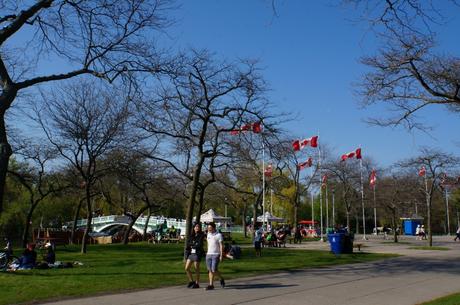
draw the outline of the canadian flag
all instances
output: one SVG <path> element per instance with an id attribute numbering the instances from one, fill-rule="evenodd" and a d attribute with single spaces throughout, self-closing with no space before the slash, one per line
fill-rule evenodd
<path id="1" fill-rule="evenodd" d="M 315 136 L 301 140 L 295 140 L 292 144 L 294 151 L 298 151 L 306 147 L 306 146 L 310 146 L 314 148 L 318 146 L 318 136 Z"/>
<path id="2" fill-rule="evenodd" d="M 268 177 L 271 177 L 272 175 L 272 164 L 268 164 L 264 171 L 264 175 Z"/>
<path id="3" fill-rule="evenodd" d="M 307 167 L 311 167 L 312 165 L 312 159 L 310 156 L 307 161 L 300 163 L 297 165 L 298 169 L 301 170 Z"/>
<path id="4" fill-rule="evenodd" d="M 233 130 L 231 130 L 230 133 L 232 135 L 237 135 L 241 132 L 251 131 L 255 133 L 261 133 L 262 129 L 262 122 L 258 121 L 260 122 L 250 123 L 249 123 L 242 125 L 239 129 Z"/>
<path id="5" fill-rule="evenodd" d="M 424 177 L 426 174 L 426 170 L 425 166 L 422 166 L 419 171 L 418 174 L 420 177 Z"/>
<path id="6" fill-rule="evenodd" d="M 329 175 L 325 174 L 324 175 L 322 178 L 322 187 L 326 187 L 327 185 L 328 176 Z"/>
<path id="7" fill-rule="evenodd" d="M 344 161 L 351 158 L 355 157 L 357 159 L 362 159 L 361 150 L 361 148 L 357 148 L 356 150 L 348 153 L 341 156 L 341 160 Z"/>
<path id="8" fill-rule="evenodd" d="M 374 168 L 371 173 L 369 183 L 371 187 L 375 187 L 377 179 L 376 172 L 376 171 Z"/>

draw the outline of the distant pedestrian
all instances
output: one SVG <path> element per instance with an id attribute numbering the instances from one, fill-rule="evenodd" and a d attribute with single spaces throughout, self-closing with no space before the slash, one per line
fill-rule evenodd
<path id="1" fill-rule="evenodd" d="M 460 239 L 460 226 L 459 226 L 456 232 L 456 236 L 454 240 L 455 241 L 457 241 L 457 239 Z"/>
<path id="2" fill-rule="evenodd" d="M 417 224 L 416 233 L 415 231 L 416 239 L 417 240 L 421 240 L 421 233 L 420 235 L 421 228 L 420 223 L 418 226 Z"/>
<path id="3" fill-rule="evenodd" d="M 424 225 L 422 225 L 420 231 L 421 238 L 422 240 L 426 240 L 427 239 Z"/>
<path id="4" fill-rule="evenodd" d="M 254 250 L 255 248 L 256 257 L 260 257 L 261 255 L 261 250 L 263 239 L 263 229 L 261 226 L 259 229 L 255 231 L 254 240 Z"/>
<path id="5" fill-rule="evenodd" d="M 209 280 L 209 284 L 206 288 L 206 290 L 214 290 L 214 280 L 216 276 L 220 278 L 220 283 L 222 288 L 226 287 L 225 286 L 225 282 L 223 278 L 218 269 L 219 263 L 223 260 L 224 254 L 224 250 L 223 239 L 222 234 L 217 232 L 215 223 L 212 222 L 208 224 L 207 245 L 206 263 L 208 271 Z"/>
<path id="6" fill-rule="evenodd" d="M 201 228 L 201 224 L 197 222 L 194 226 L 193 231 L 188 241 L 186 249 L 186 260 L 185 269 L 189 282 L 187 288 L 199 288 L 200 274 L 200 262 L 204 255 L 204 243 L 205 235 Z M 193 263 L 195 270 L 196 277 L 194 282 L 192 273 L 190 270 Z"/>

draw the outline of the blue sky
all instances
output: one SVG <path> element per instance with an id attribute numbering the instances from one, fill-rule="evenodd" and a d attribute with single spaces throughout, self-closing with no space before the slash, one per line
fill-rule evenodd
<path id="1" fill-rule="evenodd" d="M 374 35 L 367 30 L 367 25 L 350 21 L 356 17 L 352 11 L 333 5 L 334 1 L 276 1 L 278 17 L 273 15 L 270 0 L 251 0 L 218 1 L 212 0 L 183 1 L 176 13 L 176 23 L 168 32 L 170 36 L 165 43 L 180 48 L 206 48 L 225 58 L 258 58 L 264 70 L 264 75 L 270 86 L 269 99 L 279 111 L 288 111 L 299 118 L 282 126 L 295 135 L 308 137 L 320 131 L 321 141 L 332 147 L 338 155 L 352 150 L 361 144 L 364 154 L 372 156 L 379 164 L 386 166 L 398 160 L 416 154 L 419 147 L 424 145 L 438 147 L 455 154 L 459 151 L 460 116 L 451 114 L 441 107 L 433 107 L 419 114 L 421 119 L 436 128 L 428 135 L 418 132 L 411 133 L 401 128 L 391 128 L 371 127 L 362 121 L 366 117 L 383 113 L 383 107 L 361 110 L 358 106 L 358 99 L 353 93 L 354 85 L 365 70 L 359 62 L 360 56 L 372 53 L 377 46 Z M 458 54 L 460 50 L 456 31 L 460 26 L 460 19 L 449 15 L 446 8 L 447 25 L 439 27 L 440 49 Z"/>
<path id="2" fill-rule="evenodd" d="M 258 59 L 271 89 L 267 96 L 278 112 L 288 112 L 298 118 L 282 125 L 294 136 L 309 137 L 320 132 L 321 143 L 326 143 L 339 156 L 356 148 L 361 145 L 364 156 L 370 156 L 382 166 L 387 166 L 398 160 L 415 155 L 420 146 L 433 146 L 458 155 L 460 144 L 458 133 L 460 129 L 460 118 L 441 107 L 432 107 L 420 113 L 420 119 L 436 128 L 428 135 L 418 132 L 409 132 L 402 128 L 385 128 L 368 126 L 363 120 L 367 117 L 385 113 L 382 106 L 363 110 L 358 108 L 358 97 L 353 95 L 354 84 L 366 70 L 358 61 L 361 56 L 374 52 L 377 46 L 376 39 L 364 23 L 352 22 L 357 16 L 353 10 L 337 6 L 338 1 L 325 1 L 281 0 L 275 1 L 278 16 L 274 16 L 270 0 L 194 0 L 177 0 L 180 7 L 174 11 L 175 24 L 159 37 L 159 43 L 172 49 L 206 48 L 220 57 L 229 59 L 242 58 Z M 448 1 L 443 1 L 443 11 L 446 17 L 446 24 L 435 28 L 440 38 L 439 50 L 446 53 L 460 54 L 457 30 L 460 26 L 459 8 L 447 8 Z M 53 71 L 53 67 L 48 65 L 45 72 Z M 54 62 L 54 67 L 58 68 L 59 63 Z M 22 42 L 19 35 L 17 42 Z"/>

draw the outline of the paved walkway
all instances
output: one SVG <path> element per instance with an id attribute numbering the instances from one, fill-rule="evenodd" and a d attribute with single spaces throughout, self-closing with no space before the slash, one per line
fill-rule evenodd
<path id="1" fill-rule="evenodd" d="M 364 247 L 362 251 L 400 253 L 406 256 L 371 263 L 339 266 L 281 273 L 229 281 L 225 289 L 216 288 L 213 292 L 200 289 L 192 290 L 181 286 L 128 293 L 62 301 L 51 304 L 74 305 L 93 304 L 108 305 L 129 304 L 133 305 L 174 304 L 206 305 L 217 304 L 268 304 L 345 305 L 407 305 L 412 305 L 451 293 L 460 292 L 460 244 L 455 244 L 450 237 L 435 238 L 435 245 L 450 247 L 450 251 L 417 250 L 409 249 L 410 246 L 427 244 L 424 242 L 416 241 L 412 238 L 403 238 L 402 244 L 396 245 L 382 241 L 380 237 L 372 237 L 368 241 L 363 241 Z M 290 247 L 324 249 L 328 247 L 328 243 L 312 242 Z M 359 241 L 359 235 L 354 242 Z"/>

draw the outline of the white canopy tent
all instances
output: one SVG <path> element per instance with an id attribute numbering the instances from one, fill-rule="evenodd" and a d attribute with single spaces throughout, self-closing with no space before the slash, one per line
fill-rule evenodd
<path id="1" fill-rule="evenodd" d="M 218 215 L 213 209 L 211 209 L 201 215 L 200 217 L 200 221 L 204 223 L 214 222 L 217 223 L 227 223 L 231 222 L 231 218 Z"/>
<path id="2" fill-rule="evenodd" d="M 270 212 L 265 212 L 265 215 L 261 215 L 257 217 L 257 221 L 260 222 L 285 222 L 285 219 L 283 218 L 272 215 Z"/>

